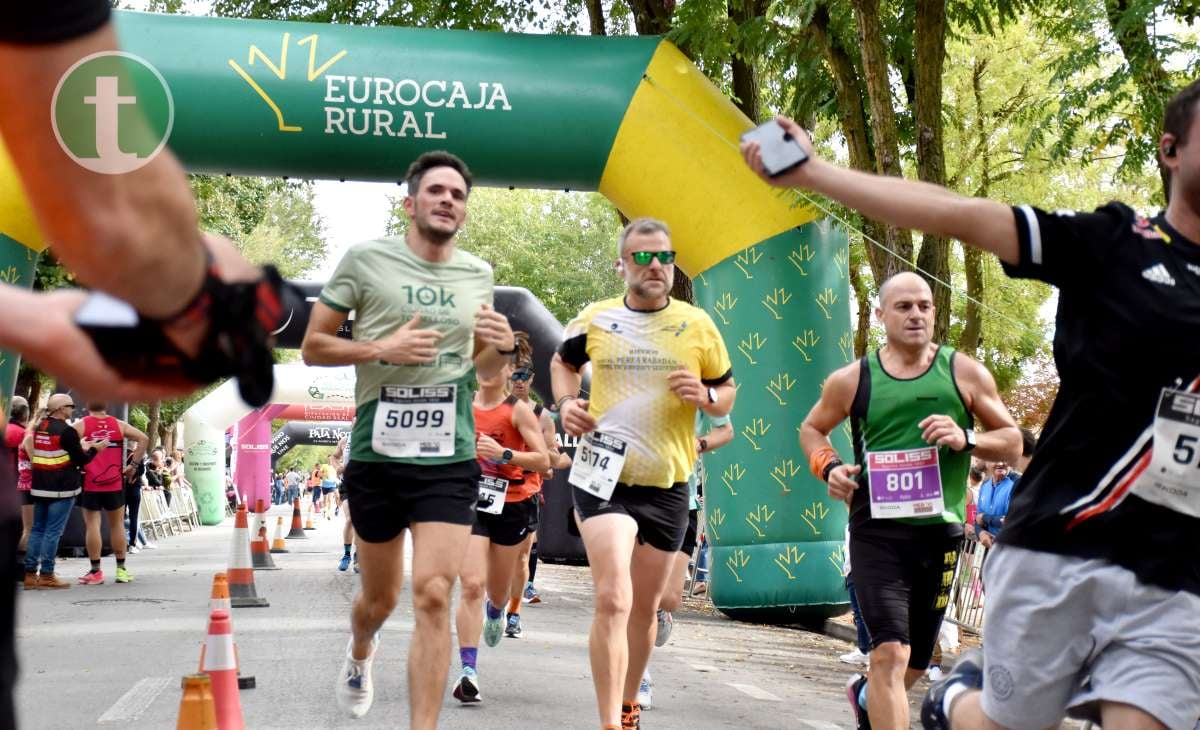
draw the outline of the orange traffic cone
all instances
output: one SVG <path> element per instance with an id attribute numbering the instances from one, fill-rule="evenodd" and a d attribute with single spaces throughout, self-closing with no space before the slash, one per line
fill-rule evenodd
<path id="1" fill-rule="evenodd" d="M 314 504 L 312 501 L 309 505 L 309 510 L 306 518 L 306 522 L 304 528 L 306 530 L 314 530 L 316 529 L 313 522 Z"/>
<path id="2" fill-rule="evenodd" d="M 283 517 L 278 515 L 276 527 L 270 550 L 271 553 L 285 553 L 289 552 L 282 534 L 283 524 Z"/>
<path id="3" fill-rule="evenodd" d="M 231 606 L 227 574 L 223 573 L 216 573 L 213 578 L 210 602 L 210 611 L 217 610 L 231 611 Z"/>
<path id="4" fill-rule="evenodd" d="M 218 730 L 218 726 L 214 700 L 211 687 L 211 678 L 203 673 L 185 676 L 183 680 L 183 690 L 176 730 Z"/>
<path id="5" fill-rule="evenodd" d="M 300 502 L 300 498 L 295 498 L 293 505 L 292 525 L 289 534 L 285 537 L 288 539 L 308 539 L 303 530 Z"/>
<path id="6" fill-rule="evenodd" d="M 232 607 L 262 607 L 269 606 L 267 599 L 257 595 L 254 582 L 254 569 L 251 561 L 246 508 L 243 504 L 236 513 L 234 534 L 229 565 L 227 573 Z"/>
<path id="7" fill-rule="evenodd" d="M 277 570 L 281 568 L 274 564 L 270 554 L 266 531 L 266 525 L 261 525 L 256 538 L 251 541 L 250 548 L 253 568 L 257 570 Z"/>
<path id="8" fill-rule="evenodd" d="M 217 725 L 220 730 L 243 730 L 244 726 L 239 696 L 236 658 L 229 612 L 217 610 L 212 612 L 210 617 L 202 670 L 210 678 L 217 719 Z"/>

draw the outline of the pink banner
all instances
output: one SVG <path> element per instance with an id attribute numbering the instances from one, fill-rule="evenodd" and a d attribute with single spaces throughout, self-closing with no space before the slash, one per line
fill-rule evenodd
<path id="1" fill-rule="evenodd" d="M 265 508 L 271 505 L 270 470 L 270 462 L 271 418 L 260 409 L 248 415 L 239 423 L 237 431 L 238 437 L 237 449 L 238 455 L 234 477 L 235 486 L 252 511 L 256 508 L 256 500 L 262 499 Z M 266 409 L 275 409 L 272 405 Z"/>

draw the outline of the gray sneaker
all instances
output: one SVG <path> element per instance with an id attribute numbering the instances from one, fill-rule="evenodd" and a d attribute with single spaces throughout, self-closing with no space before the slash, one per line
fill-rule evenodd
<path id="1" fill-rule="evenodd" d="M 360 718 L 366 715 L 372 705 L 373 697 L 372 665 L 379 641 L 377 633 L 372 642 L 371 654 L 365 660 L 355 660 L 352 655 L 352 639 L 347 648 L 346 657 L 336 687 L 336 695 L 339 706 L 353 718 Z"/>
<path id="2" fill-rule="evenodd" d="M 673 628 L 673 617 L 671 613 L 658 608 L 657 615 L 657 631 L 655 641 L 655 647 L 663 647 L 668 641 Z"/>

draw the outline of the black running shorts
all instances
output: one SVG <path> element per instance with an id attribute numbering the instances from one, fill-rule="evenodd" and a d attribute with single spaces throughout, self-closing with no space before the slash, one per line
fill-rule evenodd
<path id="1" fill-rule="evenodd" d="M 343 479 L 346 495 L 352 500 L 351 521 L 359 538 L 372 543 L 389 542 L 415 522 L 443 522 L 462 525 L 472 525 L 475 518 L 480 470 L 478 462 L 472 459 L 449 464 L 421 466 L 391 462 L 352 461 L 346 468 Z"/>
<path id="2" fill-rule="evenodd" d="M 34 505 L 34 498 L 33 498 L 30 490 L 20 490 L 21 500 L 21 504 L 24 506 L 30 506 Z"/>
<path id="3" fill-rule="evenodd" d="M 679 551 L 684 541 L 688 523 L 689 488 L 687 482 L 677 482 L 669 488 L 634 486 L 618 483 L 610 499 L 605 501 L 577 488 L 572 489 L 574 504 L 581 521 L 603 514 L 624 514 L 634 519 L 637 524 L 639 542 L 667 552 Z"/>
<path id="4" fill-rule="evenodd" d="M 690 558 L 694 551 L 697 543 L 698 533 L 698 510 L 689 510 L 687 527 L 682 545 L 679 550 Z"/>
<path id="5" fill-rule="evenodd" d="M 506 503 L 501 513 L 496 515 L 478 511 L 471 534 L 489 538 L 492 543 L 502 546 L 514 546 L 520 544 L 538 527 L 538 497 L 534 495 L 524 500 Z"/>
<path id="6" fill-rule="evenodd" d="M 910 646 L 909 668 L 923 670 L 928 667 L 948 601 L 962 538 L 948 536 L 943 528 L 934 526 L 922 534 L 922 528 L 914 528 L 912 535 L 885 537 L 865 531 L 851 530 L 850 540 L 851 576 L 863 621 L 869 633 L 871 649 L 891 640 Z"/>
<path id="7" fill-rule="evenodd" d="M 84 509 L 96 511 L 113 511 L 121 509 L 126 503 L 123 489 L 115 491 L 83 491 L 80 500 L 80 506 Z"/>

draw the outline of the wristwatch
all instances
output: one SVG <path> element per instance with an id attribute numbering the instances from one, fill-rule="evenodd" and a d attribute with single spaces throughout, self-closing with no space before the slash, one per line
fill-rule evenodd
<path id="1" fill-rule="evenodd" d="M 502 464 L 508 464 L 512 460 L 513 456 L 513 451 L 509 449 L 505 449 L 502 454 L 500 462 Z"/>
<path id="2" fill-rule="evenodd" d="M 965 438 L 965 445 L 963 449 L 961 449 L 959 453 L 966 453 L 971 451 L 976 448 L 977 444 L 975 431 L 972 429 L 963 429 Z"/>
<path id="3" fill-rule="evenodd" d="M 708 387 L 707 392 L 707 396 L 709 404 L 715 404 L 718 400 L 718 395 L 715 387 Z"/>

